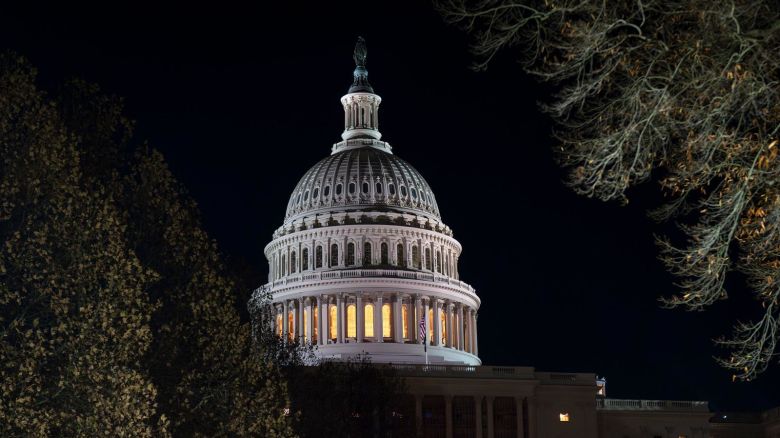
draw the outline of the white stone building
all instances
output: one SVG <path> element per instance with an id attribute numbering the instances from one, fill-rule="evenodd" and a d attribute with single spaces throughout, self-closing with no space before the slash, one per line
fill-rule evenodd
<path id="1" fill-rule="evenodd" d="M 289 339 L 298 338 L 317 345 L 317 355 L 324 359 L 343 360 L 367 353 L 375 363 L 392 363 L 406 379 L 412 395 L 418 434 L 425 437 L 619 438 L 780 437 L 780 414 L 772 410 L 749 421 L 734 422 L 710 412 L 705 401 L 627 400 L 606 398 L 604 383 L 591 373 L 541 373 L 529 367 L 483 367 L 478 356 L 477 314 L 481 303 L 474 289 L 458 277 L 458 262 L 462 248 L 442 219 L 435 197 L 427 182 L 412 166 L 394 154 L 390 145 L 381 139 L 379 128 L 379 97 L 369 84 L 365 61 L 365 46 L 361 38 L 355 49 L 354 83 L 341 99 L 345 114 L 342 140 L 332 146 L 331 154 L 313 166 L 301 179 L 290 196 L 283 225 L 275 231 L 264 251 L 269 263 L 269 279 L 262 291 L 271 291 L 276 334 Z"/>

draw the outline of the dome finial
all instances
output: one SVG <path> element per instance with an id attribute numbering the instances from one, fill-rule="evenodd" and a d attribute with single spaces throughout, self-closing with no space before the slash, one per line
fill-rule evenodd
<path id="1" fill-rule="evenodd" d="M 353 83 L 349 90 L 349 93 L 364 92 L 373 93 L 373 90 L 368 81 L 368 73 L 366 67 L 367 49 L 365 39 L 359 35 L 353 53 L 353 59 L 356 65 L 353 75 L 354 78 Z"/>

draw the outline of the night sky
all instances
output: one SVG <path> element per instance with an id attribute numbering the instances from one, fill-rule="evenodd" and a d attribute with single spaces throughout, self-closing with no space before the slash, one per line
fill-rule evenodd
<path id="1" fill-rule="evenodd" d="M 658 186 L 651 182 L 634 190 L 626 207 L 578 197 L 562 184 L 564 174 L 553 160 L 550 122 L 536 107 L 552 90 L 523 74 L 510 51 L 498 57 L 487 72 L 472 72 L 467 36 L 445 24 L 427 2 L 293 2 L 276 8 L 260 1 L 256 9 L 220 2 L 199 10 L 191 3 L 167 10 L 135 4 L 111 9 L 0 11 L 0 47 L 26 55 L 39 70 L 41 86 L 54 91 L 64 79 L 75 76 L 100 84 L 104 91 L 125 97 L 128 115 L 137 120 L 137 135 L 163 152 L 173 171 L 200 205 L 205 227 L 229 259 L 249 262 L 265 276 L 268 268 L 262 250 L 282 221 L 290 192 L 309 167 L 328 155 L 344 127 L 340 98 L 352 83 L 352 50 L 358 34 L 367 39 L 369 79 L 382 100 L 379 128 L 397 155 L 414 165 L 432 186 L 443 217 L 465 249 L 460 260 L 461 279 L 473 285 L 483 301 L 479 314 L 480 355 L 484 364 L 531 366 L 548 371 L 593 372 L 606 377 L 608 396 L 622 398 L 710 400 L 714 410 L 760 409 L 780 405 L 780 368 L 776 365 L 753 383 L 730 383 L 730 374 L 714 364 L 711 339 L 729 332 L 732 319 L 750 317 L 755 304 L 736 278 L 729 289 L 731 298 L 702 313 L 662 310 L 656 297 L 674 292 L 674 282 L 657 260 L 653 234 L 666 231 L 646 217 L 646 207 L 659 203 Z"/>

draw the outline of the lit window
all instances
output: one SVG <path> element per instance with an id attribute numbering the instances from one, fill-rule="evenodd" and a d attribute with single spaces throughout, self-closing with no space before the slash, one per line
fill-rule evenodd
<path id="1" fill-rule="evenodd" d="M 282 337 L 283 331 L 283 317 L 282 313 L 278 313 L 276 316 L 277 335 Z"/>
<path id="2" fill-rule="evenodd" d="M 562 422 L 568 422 L 570 421 L 570 417 L 568 413 L 560 413 L 559 416 L 559 421 Z"/>
<path id="3" fill-rule="evenodd" d="M 329 331 L 331 339 L 337 339 L 337 311 L 337 305 L 331 305 L 329 310 L 330 316 L 329 321 Z"/>
<path id="4" fill-rule="evenodd" d="M 315 309 L 312 314 L 313 325 L 312 334 L 312 342 L 316 343 L 318 339 L 318 332 L 319 320 L 318 316 L 319 312 Z"/>
<path id="5" fill-rule="evenodd" d="M 366 304 L 364 307 L 364 337 L 374 337 L 374 304 Z"/>
<path id="6" fill-rule="evenodd" d="M 354 338 L 356 337 L 356 307 L 353 303 L 347 306 L 347 337 Z"/>
<path id="7" fill-rule="evenodd" d="M 288 313 L 288 337 L 291 341 L 292 340 L 295 332 L 295 328 L 294 311 L 291 309 Z"/>
<path id="8" fill-rule="evenodd" d="M 392 336 L 391 331 L 391 308 L 390 304 L 383 304 L 382 309 L 382 336 L 385 338 L 389 338 Z"/>

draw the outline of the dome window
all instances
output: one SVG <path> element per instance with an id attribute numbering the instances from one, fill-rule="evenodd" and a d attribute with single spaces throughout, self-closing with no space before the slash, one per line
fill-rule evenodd
<path id="1" fill-rule="evenodd" d="M 396 194 L 395 191 L 395 186 L 393 184 L 389 184 L 388 187 L 388 191 L 391 196 L 394 196 Z"/>
<path id="2" fill-rule="evenodd" d="M 400 188 L 400 192 L 403 197 L 406 197 L 407 195 L 407 190 L 405 186 L 401 186 Z"/>
<path id="3" fill-rule="evenodd" d="M 337 184 L 335 190 L 335 194 L 338 196 L 342 194 L 342 184 L 338 183 L 340 184 Z"/>
<path id="4" fill-rule="evenodd" d="M 313 199 L 317 199 L 319 196 L 319 188 L 315 188 L 313 192 L 312 197 Z"/>
<path id="5" fill-rule="evenodd" d="M 364 194 L 368 194 L 369 190 L 369 184 L 366 182 L 365 181 L 362 185 L 362 191 Z"/>
<path id="6" fill-rule="evenodd" d="M 349 194 L 354 194 L 356 190 L 356 186 L 354 182 L 351 182 L 349 185 Z"/>
<path id="7" fill-rule="evenodd" d="M 304 202 L 307 201 L 308 201 L 309 195 L 309 191 L 307 190 L 304 195 Z"/>
<path id="8" fill-rule="evenodd" d="M 300 192 L 299 195 L 298 195 L 296 203 L 299 204 L 300 204 L 302 195 Z"/>
<path id="9" fill-rule="evenodd" d="M 375 186 L 375 192 L 378 194 L 382 194 L 382 184 L 378 182 L 377 182 Z"/>
<path id="10" fill-rule="evenodd" d="M 418 196 L 417 197 L 417 192 L 415 188 L 412 188 L 410 189 L 412 198 L 416 200 Z"/>
<path id="11" fill-rule="evenodd" d="M 421 191 L 420 194 L 421 198 L 423 202 L 427 202 L 427 200 L 425 192 Z"/>
<path id="12" fill-rule="evenodd" d="M 327 198 L 329 195 L 330 190 L 330 186 L 325 186 L 323 190 L 323 197 Z"/>

